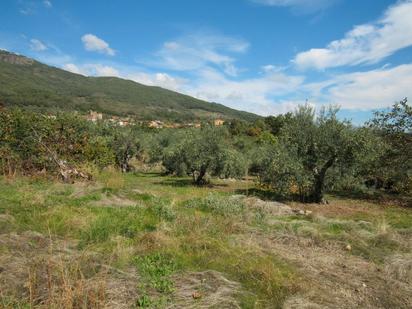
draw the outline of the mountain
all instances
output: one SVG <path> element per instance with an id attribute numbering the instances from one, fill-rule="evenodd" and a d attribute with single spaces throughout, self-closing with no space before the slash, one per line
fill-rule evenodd
<path id="1" fill-rule="evenodd" d="M 249 121 L 260 119 L 257 115 L 232 109 L 220 104 L 208 102 L 158 87 L 142 85 L 133 81 L 114 77 L 88 77 L 72 73 L 46 65 L 29 58 L 0 50 L 0 104 L 7 106 L 18 106 L 23 108 L 45 112 L 72 111 L 86 112 L 92 110 L 111 115 L 126 116 L 133 116 L 142 120 L 156 119 L 174 121 L 188 121 L 198 119 L 204 120 L 213 118 L 238 119 Z"/>

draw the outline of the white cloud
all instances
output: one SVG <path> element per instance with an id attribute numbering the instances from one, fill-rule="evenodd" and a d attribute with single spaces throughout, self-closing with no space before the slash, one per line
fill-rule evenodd
<path id="1" fill-rule="evenodd" d="M 246 79 L 242 80 L 232 80 L 215 70 L 209 68 L 202 71 L 196 80 L 186 87 L 185 92 L 186 93 L 201 99 L 221 103 L 233 108 L 250 111 L 258 114 L 265 115 L 284 112 L 286 105 L 279 98 L 288 94 L 295 92 L 302 84 L 305 79 L 301 76 L 290 76 L 280 72 L 275 72 L 269 73 L 259 78 Z M 275 96 L 279 97 L 276 100 Z"/>
<path id="2" fill-rule="evenodd" d="M 292 8 L 294 12 L 299 13 L 312 13 L 323 10 L 335 4 L 339 0 L 249 0 L 255 3 L 269 6 L 284 7 L 288 7 Z"/>
<path id="3" fill-rule="evenodd" d="M 25 7 L 27 8 L 23 8 L 19 10 L 20 13 L 24 15 L 32 15 L 36 12 L 35 11 L 34 9 L 30 7 Z"/>
<path id="4" fill-rule="evenodd" d="M 115 54 L 115 51 L 111 48 L 110 47 L 108 43 L 103 40 L 92 34 L 86 34 L 81 38 L 85 48 L 88 51 L 94 51 L 112 56 L 116 55 Z"/>
<path id="5" fill-rule="evenodd" d="M 78 66 L 72 63 L 68 63 L 64 65 L 63 68 L 65 70 L 76 74 L 87 75 L 87 73 Z"/>
<path id="6" fill-rule="evenodd" d="M 184 92 L 184 86 L 187 82 L 187 80 L 182 78 L 174 77 L 166 73 L 159 72 L 157 73 L 148 73 L 126 67 L 114 68 L 116 67 L 93 63 L 81 64 L 67 63 L 62 66 L 63 69 L 73 73 L 80 74 L 86 76 L 105 76 L 118 77 L 134 81 L 149 86 L 158 86 L 170 90 Z"/>
<path id="7" fill-rule="evenodd" d="M 44 43 L 37 39 L 34 39 L 34 38 L 30 40 L 30 48 L 31 50 L 39 52 L 40 51 L 44 51 L 48 49 L 48 48 Z"/>
<path id="8" fill-rule="evenodd" d="M 44 0 L 43 3 L 43 5 L 47 8 L 51 8 L 52 6 L 52 2 L 48 0 Z"/>
<path id="9" fill-rule="evenodd" d="M 88 65 L 87 68 L 92 72 L 94 72 L 91 74 L 98 76 L 106 76 L 119 77 L 120 75 L 119 71 L 113 67 L 99 64 L 94 64 L 96 65 Z"/>
<path id="10" fill-rule="evenodd" d="M 412 77 L 412 64 L 405 64 L 390 68 L 385 68 L 363 72 L 359 72 L 339 75 L 329 80 L 319 83 L 311 83 L 304 86 L 310 92 L 313 97 L 326 103 L 331 103 L 340 105 L 343 109 L 355 109 L 364 110 L 388 107 L 394 102 L 406 97 L 412 97 L 412 91 L 411 85 Z"/>
<path id="11" fill-rule="evenodd" d="M 365 24 L 356 26 L 342 39 L 330 42 L 326 48 L 316 48 L 297 54 L 293 62 L 301 69 L 313 68 L 318 69 L 323 69 L 347 65 L 354 65 L 375 63 L 391 55 L 395 52 L 401 49 L 412 45 L 412 0 L 398 2 L 396 5 L 388 8 L 384 15 L 381 19 L 374 23 Z"/>
<path id="12" fill-rule="evenodd" d="M 268 73 L 281 72 L 286 70 L 288 68 L 285 66 L 278 66 L 269 64 L 261 67 L 262 72 L 264 73 Z"/>
<path id="13" fill-rule="evenodd" d="M 63 69 L 69 71 L 73 73 L 79 74 L 87 76 L 104 76 L 119 77 L 121 76 L 118 70 L 114 67 L 100 64 L 92 64 L 90 63 L 82 65 L 77 65 L 72 63 L 68 63 L 63 65 Z"/>
<path id="14" fill-rule="evenodd" d="M 124 78 L 129 79 L 142 84 L 150 86 L 156 86 L 175 91 L 183 92 L 185 86 L 188 81 L 182 78 L 174 77 L 166 73 L 155 73 L 151 74 L 142 72 L 133 72 L 124 75 Z"/>
<path id="15" fill-rule="evenodd" d="M 162 47 L 155 55 L 158 60 L 145 61 L 146 64 L 161 67 L 161 68 L 179 71 L 195 71 L 211 65 L 218 67 L 229 76 L 236 76 L 239 70 L 235 65 L 235 60 L 232 55 L 243 53 L 247 50 L 249 46 L 248 42 L 240 39 L 222 35 L 200 32 L 184 36 L 172 41 L 165 42 Z"/>

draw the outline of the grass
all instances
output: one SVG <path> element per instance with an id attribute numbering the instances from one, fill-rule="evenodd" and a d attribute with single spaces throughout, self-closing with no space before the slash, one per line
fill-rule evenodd
<path id="1" fill-rule="evenodd" d="M 381 265 L 394 254 L 411 254 L 409 240 L 412 235 L 412 212 L 406 208 L 382 206 L 368 201 L 336 199 L 327 206 L 290 204 L 291 208 L 310 209 L 313 213 L 307 216 L 297 215 L 275 216 L 248 209 L 242 201 L 230 196 L 241 190 L 246 190 L 254 185 L 250 182 L 229 182 L 215 180 L 212 186 L 204 188 L 190 185 L 185 178 L 177 179 L 156 174 L 120 174 L 114 171 L 108 171 L 98 176 L 97 183 L 68 185 L 41 179 L 20 178 L 0 180 L 0 236 L 15 232 L 20 234 L 26 231 L 38 232 L 52 239 L 69 240 L 76 244 L 75 252 L 96 257 L 84 262 L 94 269 L 96 261 L 101 265 L 107 265 L 126 273 L 133 267 L 141 279 L 135 283 L 138 296 L 132 301 L 136 307 L 164 307 L 171 303 L 175 294 L 174 279 L 187 273 L 214 270 L 221 272 L 227 278 L 241 284 L 242 292 L 236 293 L 236 297 L 243 308 L 281 307 L 289 296 L 312 289 L 305 276 L 295 263 L 260 242 L 283 237 L 309 240 L 317 246 L 326 248 L 331 244 L 345 248 L 349 243 L 352 249 L 346 253 L 377 265 Z M 5 307 L 23 308 L 32 305 L 24 292 L 19 298 L 2 293 L 0 303 Z M 132 207 L 98 204 L 109 196 L 136 202 Z M 62 265 L 73 286 L 78 286 L 85 279 L 74 270 Z M 0 247 L 0 257 L 14 249 Z M 54 281 L 58 287 L 64 280 Z M 108 296 L 102 297 L 98 299 L 105 302 Z M 61 293 L 56 293 L 54 297 L 63 297 Z"/>
<path id="2" fill-rule="evenodd" d="M 143 278 L 143 282 L 139 285 L 142 292 L 140 297 L 136 301 L 136 305 L 139 307 L 161 307 L 166 305 L 171 300 L 167 297 L 174 291 L 174 283 L 171 278 L 171 275 L 178 269 L 178 265 L 175 262 L 173 256 L 158 252 L 156 252 L 143 256 L 138 256 L 134 258 L 134 263 L 137 269 Z M 154 289 L 159 295 L 156 297 L 150 296 L 148 292 L 149 289 Z"/>

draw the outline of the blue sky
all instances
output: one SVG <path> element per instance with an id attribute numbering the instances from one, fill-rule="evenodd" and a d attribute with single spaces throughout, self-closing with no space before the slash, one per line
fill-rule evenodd
<path id="1" fill-rule="evenodd" d="M 329 104 L 341 105 L 341 115 L 359 123 L 371 117 L 371 111 L 389 106 L 395 101 L 412 95 L 412 0 L 397 1 L 381 0 L 226 0 L 126 0 L 122 1 L 2 0 L 0 6 L 0 48 L 26 55 L 47 63 L 79 74 L 97 76 L 118 76 L 149 85 L 156 85 L 188 94 L 206 100 L 222 103 L 231 107 L 264 115 L 284 113 L 307 101 L 317 107 Z"/>

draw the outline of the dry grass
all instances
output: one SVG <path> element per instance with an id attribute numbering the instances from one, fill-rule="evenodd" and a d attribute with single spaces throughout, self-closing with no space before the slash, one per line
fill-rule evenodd
<path id="1" fill-rule="evenodd" d="M 410 209 L 357 200 L 331 198 L 329 205 L 265 202 L 254 197 L 244 198 L 234 195 L 239 190 L 244 190 L 253 184 L 249 181 L 243 182 L 215 180 L 211 187 L 192 187 L 186 178 L 162 177 L 158 174 L 122 175 L 111 169 L 98 176 L 97 183 L 60 184 L 42 179 L 17 178 L 0 181 L 0 308 L 128 308 L 135 305 L 172 308 L 237 308 L 412 308 L 411 288 L 412 214 Z"/>
<path id="2" fill-rule="evenodd" d="M 129 275 L 100 263 L 98 256 L 86 251 L 77 251 L 74 243 L 46 237 L 38 233 L 26 232 L 22 234 L 1 234 L 0 243 L 2 250 L 8 252 L 1 255 L 2 270 L 0 274 L 1 298 L 0 303 L 3 308 L 12 308 L 28 306 L 32 308 L 100 308 L 106 307 L 127 308 L 132 304 L 136 295 L 135 283 L 137 278 Z M 116 293 L 110 293 L 110 288 L 116 289 Z"/>

